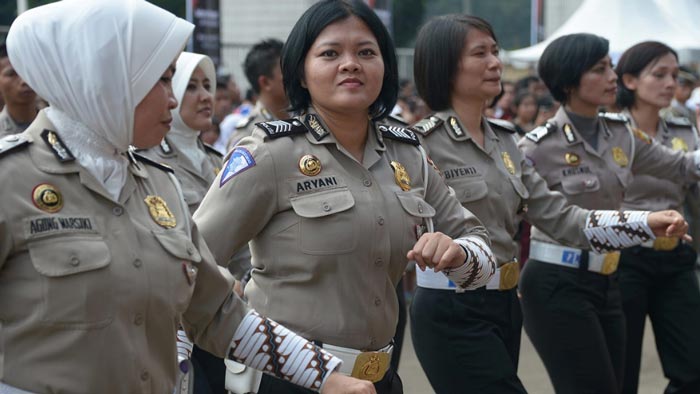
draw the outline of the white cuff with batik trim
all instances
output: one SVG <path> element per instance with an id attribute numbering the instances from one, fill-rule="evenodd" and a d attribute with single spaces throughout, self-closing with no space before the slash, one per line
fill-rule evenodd
<path id="1" fill-rule="evenodd" d="M 260 315 L 252 309 L 244 318 L 234 334 L 229 353 L 229 358 L 279 378 L 308 389 L 316 391 L 320 391 L 328 376 L 342 363 L 340 359 L 327 352 L 275 322 Z"/>
<path id="2" fill-rule="evenodd" d="M 178 357 L 178 363 L 190 359 L 193 349 L 193 343 L 189 339 L 183 329 L 178 329 L 177 332 L 176 342 Z"/>
<path id="3" fill-rule="evenodd" d="M 496 271 L 496 262 L 490 247 L 480 237 L 474 236 L 467 236 L 463 238 L 455 239 L 454 242 L 461 246 L 465 251 L 467 256 L 464 264 L 458 267 L 443 270 L 444 274 L 459 287 L 466 290 L 472 290 L 486 285 Z"/>
<path id="4" fill-rule="evenodd" d="M 598 253 L 603 253 L 622 249 L 641 244 L 646 241 L 656 239 L 647 221 L 650 211 L 629 211 L 595 210 L 590 212 L 586 219 L 584 233 L 588 240 L 592 250 Z"/>

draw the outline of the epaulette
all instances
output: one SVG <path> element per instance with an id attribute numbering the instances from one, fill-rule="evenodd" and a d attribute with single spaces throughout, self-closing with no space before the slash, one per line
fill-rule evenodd
<path id="1" fill-rule="evenodd" d="M 417 146 L 421 144 L 418 138 L 415 133 L 408 129 L 403 127 L 397 126 L 392 126 L 380 124 L 378 127 L 379 131 L 381 132 L 383 137 L 411 144 Z"/>
<path id="2" fill-rule="evenodd" d="M 510 122 L 506 120 L 494 118 L 486 118 L 487 122 L 488 122 L 493 126 L 495 126 L 507 132 L 512 134 L 517 133 L 517 131 L 514 125 Z"/>
<path id="3" fill-rule="evenodd" d="M 629 117 L 621 113 L 604 112 L 600 112 L 602 113 L 599 113 L 599 117 L 604 118 L 608 120 L 625 123 L 629 122 Z"/>
<path id="4" fill-rule="evenodd" d="M 396 115 L 390 114 L 388 117 L 388 119 L 399 124 L 400 125 L 404 127 L 408 126 L 408 122 L 402 117 L 400 115 Z"/>
<path id="5" fill-rule="evenodd" d="M 430 116 L 421 120 L 414 125 L 410 127 L 410 131 L 411 130 L 420 134 L 426 136 L 436 129 L 445 122 L 436 116 Z"/>
<path id="6" fill-rule="evenodd" d="M 210 153 L 214 154 L 218 157 L 222 158 L 224 156 L 219 151 L 212 146 L 206 143 L 203 143 L 203 145 L 206 151 Z"/>
<path id="7" fill-rule="evenodd" d="M 553 134 L 556 129 L 556 124 L 548 122 L 546 124 L 538 127 L 525 134 L 526 138 L 536 143 L 538 143 L 543 139 L 549 135 Z"/>
<path id="8" fill-rule="evenodd" d="M 239 121 L 236 125 L 236 129 L 241 129 L 245 128 L 255 119 L 255 115 L 250 115 L 239 120 Z"/>
<path id="9" fill-rule="evenodd" d="M 165 137 L 161 140 L 160 145 L 161 152 L 167 155 L 169 155 L 173 153 L 173 150 L 169 143 L 167 141 Z"/>
<path id="10" fill-rule="evenodd" d="M 267 135 L 271 139 L 281 138 L 280 137 L 306 133 L 307 129 L 301 122 L 296 119 L 289 119 L 285 120 L 275 120 L 273 121 L 256 123 L 256 126 L 260 127 Z"/>
<path id="11" fill-rule="evenodd" d="M 693 125 L 688 118 L 677 116 L 670 116 L 666 118 L 665 119 L 666 123 L 669 124 L 676 126 L 685 127 L 693 127 Z"/>
<path id="12" fill-rule="evenodd" d="M 0 156 L 1 156 L 8 152 L 23 146 L 28 146 L 31 142 L 25 137 L 19 134 L 13 134 L 0 138 Z"/>
<path id="13" fill-rule="evenodd" d="M 156 162 L 152 160 L 147 157 L 135 152 L 131 152 L 130 156 L 139 161 L 144 163 L 155 167 L 163 171 L 171 173 L 174 173 L 174 171 L 170 166 Z"/>

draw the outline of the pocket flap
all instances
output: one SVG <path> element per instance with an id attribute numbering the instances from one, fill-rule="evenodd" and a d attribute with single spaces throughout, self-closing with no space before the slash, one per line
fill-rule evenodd
<path id="1" fill-rule="evenodd" d="M 60 277 L 98 269 L 108 266 L 111 259 L 109 248 L 102 238 L 95 237 L 57 237 L 52 239 L 29 242 L 28 247 L 30 257 L 35 268 L 39 273 L 48 277 Z"/>
<path id="2" fill-rule="evenodd" d="M 466 181 L 462 180 L 457 182 L 448 182 L 448 185 L 453 188 L 456 194 L 456 198 L 463 203 L 475 201 L 484 198 L 488 193 L 488 187 L 486 181 L 481 178 Z"/>
<path id="3" fill-rule="evenodd" d="M 595 176 L 581 177 L 577 177 L 567 178 L 563 178 L 561 182 L 562 186 L 562 189 L 565 193 L 570 195 L 579 194 L 586 192 L 593 192 L 599 190 L 600 186 L 598 178 Z"/>
<path id="4" fill-rule="evenodd" d="M 412 193 L 408 192 L 398 192 L 396 193 L 400 203 L 404 209 L 406 211 L 413 216 L 418 217 L 424 217 L 428 218 L 434 216 L 436 212 L 434 208 L 418 196 Z"/>
<path id="5" fill-rule="evenodd" d="M 185 234 L 180 231 L 174 230 L 164 230 L 162 231 L 152 230 L 152 232 L 163 248 L 173 255 L 179 258 L 197 263 L 201 262 L 202 258 L 198 250 L 194 244 Z"/>
<path id="6" fill-rule="evenodd" d="M 306 218 L 316 218 L 330 215 L 347 210 L 354 206 L 355 202 L 351 192 L 346 188 L 339 188 L 341 189 L 328 190 L 291 198 L 290 202 L 295 212 L 300 216 Z"/>

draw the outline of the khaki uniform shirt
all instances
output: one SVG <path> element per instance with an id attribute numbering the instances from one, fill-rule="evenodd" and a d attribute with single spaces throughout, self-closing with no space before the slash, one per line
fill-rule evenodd
<path id="1" fill-rule="evenodd" d="M 378 349 L 388 344 L 394 335 L 398 313 L 395 289 L 407 264 L 406 254 L 425 230 L 425 219 L 433 218 L 436 230 L 455 238 L 471 234 L 487 239 L 485 230 L 474 216 L 460 206 L 438 173 L 428 165 L 418 148 L 411 143 L 391 139 L 379 131 L 379 126 L 370 124 L 362 163 L 357 162 L 336 140 L 317 116 L 307 114 L 317 120 L 304 127 L 300 120 L 267 122 L 268 131 L 258 128 L 229 154 L 230 158 L 196 213 L 195 220 L 217 260 L 225 261 L 231 253 L 250 240 L 253 267 L 252 278 L 245 290 L 250 306 L 307 338 L 334 345 L 359 349 Z M 391 128 L 412 137 L 416 143 L 418 138 L 405 128 Z M 229 166 L 235 166 L 239 172 L 230 178 Z M 393 171 L 391 162 L 400 170 Z M 271 139 L 268 133 L 280 137 Z"/>
<path id="2" fill-rule="evenodd" d="M 526 159 L 545 180 L 550 189 L 562 192 L 571 204 L 591 209 L 620 209 L 626 192 L 630 186 L 635 174 L 649 174 L 681 183 L 694 181 L 700 178 L 700 169 L 697 158 L 693 155 L 673 151 L 652 140 L 644 133 L 632 132 L 626 116 L 618 114 L 600 115 L 601 130 L 598 134 L 598 150 L 593 149 L 580 135 L 562 107 L 547 124 L 532 131 L 522 138 L 518 144 Z M 538 228 L 533 228 L 531 239 L 553 242 Z"/>
<path id="3" fill-rule="evenodd" d="M 568 206 L 566 199 L 559 193 L 550 191 L 545 182 L 526 161 L 517 147 L 513 126 L 502 120 L 491 120 L 482 122 L 484 133 L 484 148 L 480 147 L 461 123 L 455 111 L 449 110 L 428 117 L 411 128 L 423 136 L 423 145 L 429 156 L 442 172 L 447 184 L 455 190 L 458 200 L 481 220 L 489 232 L 493 251 L 500 265 L 513 260 L 517 254 L 517 245 L 513 240 L 520 221 L 524 218 L 542 229 L 548 234 L 561 242 L 581 248 L 590 248 L 583 231 L 588 211 L 574 206 Z"/>
<path id="4" fill-rule="evenodd" d="M 684 199 L 690 185 L 643 173 L 635 174 L 633 181 L 625 193 L 622 208 L 630 210 L 647 210 L 654 211 L 671 209 L 682 211 Z M 679 118 L 660 119 L 655 139 L 659 144 L 674 150 L 685 152 L 697 150 L 697 133 L 689 121 Z M 637 127 L 629 113 L 625 111 L 624 114 L 630 117 L 632 127 Z"/>
<path id="5" fill-rule="evenodd" d="M 207 157 L 203 165 L 201 170 L 195 168 L 190 161 L 176 144 L 172 143 L 166 136 L 159 146 L 155 147 L 143 152 L 144 155 L 159 163 L 165 164 L 172 168 L 181 185 L 184 198 L 192 214 L 195 212 L 221 168 L 222 160 L 222 155 L 213 148 L 197 140 L 198 148 L 206 153 Z"/>
<path id="6" fill-rule="evenodd" d="M 0 138 L 1 138 L 7 135 L 20 133 L 25 130 L 15 123 L 14 121 L 10 116 L 7 110 L 6 105 L 0 113 Z"/>
<path id="7" fill-rule="evenodd" d="M 245 137 L 250 136 L 256 127 L 256 123 L 270 121 L 278 120 L 273 114 L 273 113 L 265 108 L 260 100 L 258 100 L 255 106 L 249 115 L 239 121 L 227 144 L 227 151 L 230 151 L 239 141 Z"/>
<path id="8" fill-rule="evenodd" d="M 14 387 L 37 393 L 172 393 L 176 375 L 176 329 L 181 320 L 190 337 L 203 348 L 220 356 L 227 352 L 234 333 L 248 308 L 231 294 L 232 281 L 222 275 L 193 223 L 170 175 L 156 166 L 132 159 L 126 184 L 118 201 L 114 201 L 88 171 L 80 166 L 56 135 L 48 135 L 53 126 L 41 112 L 37 119 L 23 134 L 0 139 L 2 196 L 0 205 L 0 381 Z M 8 148 L 18 136 L 28 141 L 22 146 Z M 163 202 L 147 204 L 145 198 L 159 196 Z"/>

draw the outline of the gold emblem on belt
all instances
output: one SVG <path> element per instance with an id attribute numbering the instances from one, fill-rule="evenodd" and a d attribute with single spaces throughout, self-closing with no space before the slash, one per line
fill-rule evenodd
<path id="1" fill-rule="evenodd" d="M 155 222 L 161 226 L 165 228 L 172 228 L 176 226 L 176 219 L 168 207 L 165 201 L 161 197 L 157 196 L 149 195 L 144 200 L 148 207 L 150 215 Z"/>
<path id="2" fill-rule="evenodd" d="M 390 164 L 394 172 L 395 180 L 400 187 L 403 191 L 407 191 L 411 189 L 411 185 L 410 184 L 411 180 L 404 166 L 400 163 L 392 160 Z"/>
<path id="3" fill-rule="evenodd" d="M 369 381 L 375 383 L 381 381 L 389 367 L 390 359 L 389 353 L 379 352 L 363 352 L 358 355 L 355 362 L 351 376 L 360 379 Z"/>
<path id="4" fill-rule="evenodd" d="M 519 278 L 519 265 L 517 261 L 512 261 L 502 265 L 499 269 L 500 271 L 499 290 L 508 290 L 512 289 L 517 286 Z"/>
<path id="5" fill-rule="evenodd" d="M 659 251 L 669 251 L 674 249 L 678 246 L 679 240 L 678 238 L 670 237 L 657 237 L 654 241 L 653 245 L 653 249 Z"/>
<path id="6" fill-rule="evenodd" d="M 611 252 L 604 255 L 603 264 L 601 268 L 601 273 L 605 275 L 609 275 L 617 271 L 620 257 L 620 252 Z"/>

